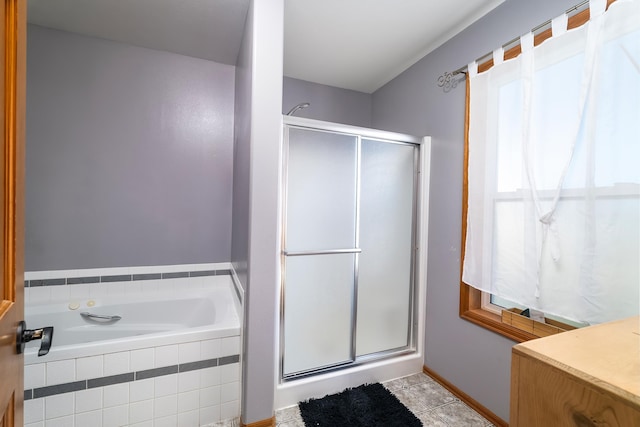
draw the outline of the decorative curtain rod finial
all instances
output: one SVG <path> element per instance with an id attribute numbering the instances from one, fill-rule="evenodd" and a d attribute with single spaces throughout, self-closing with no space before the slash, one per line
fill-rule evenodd
<path id="1" fill-rule="evenodd" d="M 442 87 L 444 92 L 446 93 L 453 89 L 457 87 L 458 83 L 465 78 L 455 77 L 460 74 L 466 74 L 466 70 L 459 70 L 461 69 L 450 72 L 446 72 L 437 78 L 438 87 Z"/>

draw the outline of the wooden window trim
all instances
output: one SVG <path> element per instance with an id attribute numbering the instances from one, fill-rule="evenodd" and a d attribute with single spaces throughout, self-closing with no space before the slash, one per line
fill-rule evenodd
<path id="1" fill-rule="evenodd" d="M 468 145 L 469 117 L 469 79 L 467 74 L 466 85 L 465 128 L 465 137 L 463 171 L 462 225 L 462 237 L 460 267 L 460 298 L 459 313 L 460 317 L 466 320 L 504 336 L 517 342 L 523 342 L 539 337 L 515 327 L 501 322 L 500 316 L 482 308 L 482 292 L 463 282 L 462 277 L 462 272 L 465 250 L 467 219 L 468 187 L 468 159 L 469 149 Z M 590 20 L 589 8 L 588 8 L 568 18 L 568 29 L 577 28 Z M 538 45 L 551 37 L 552 33 L 550 28 L 534 36 L 534 46 Z M 504 56 L 505 61 L 516 57 L 522 52 L 519 44 L 505 51 Z M 478 72 L 484 72 L 493 66 L 493 58 L 478 65 Z M 607 0 L 607 9 L 616 0 Z"/>

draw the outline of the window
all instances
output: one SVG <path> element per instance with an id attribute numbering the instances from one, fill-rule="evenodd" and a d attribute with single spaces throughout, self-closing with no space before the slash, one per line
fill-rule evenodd
<path id="1" fill-rule="evenodd" d="M 638 314 L 640 310 L 640 276 L 638 262 L 640 255 L 640 168 L 640 99 L 635 94 L 640 93 L 640 1 L 621 1 L 604 14 L 604 1 L 592 1 L 593 16 L 587 25 L 567 32 L 566 17 L 553 20 L 554 36 L 549 32 L 537 36 L 535 49 L 532 35 L 523 36 L 520 46 L 507 53 L 506 58 L 519 57 L 502 63 L 502 51 L 495 54 L 496 66 L 483 73 L 491 64 L 478 67 L 479 74 L 470 64 L 470 76 L 467 80 L 467 146 L 465 152 L 462 277 L 460 310 L 463 317 L 520 341 L 534 337 L 502 323 L 495 303 L 516 304 L 580 322 L 597 323 Z M 571 18 L 570 28 L 578 27 L 589 10 Z"/>

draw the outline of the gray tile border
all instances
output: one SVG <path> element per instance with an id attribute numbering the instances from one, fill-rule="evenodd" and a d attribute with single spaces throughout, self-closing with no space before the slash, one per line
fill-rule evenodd
<path id="1" fill-rule="evenodd" d="M 160 273 L 150 273 L 146 274 L 135 274 L 133 275 L 133 279 L 134 281 L 143 280 L 157 280 L 162 278 L 162 274 Z"/>
<path id="2" fill-rule="evenodd" d="M 186 272 L 174 272 L 162 273 L 162 279 L 184 278 L 189 278 L 189 272 L 184 271 Z"/>
<path id="3" fill-rule="evenodd" d="M 200 361 L 185 363 L 179 365 L 179 373 L 185 372 L 213 367 L 218 366 L 218 359 L 209 359 Z"/>
<path id="4" fill-rule="evenodd" d="M 135 374 L 135 379 L 139 380 L 151 378 L 177 373 L 179 372 L 179 365 L 171 365 L 171 366 L 155 368 L 141 371 L 137 371 Z"/>
<path id="5" fill-rule="evenodd" d="M 43 281 L 43 286 L 56 286 L 65 285 L 66 283 L 66 279 L 64 278 L 59 278 L 57 279 L 47 279 Z"/>
<path id="6" fill-rule="evenodd" d="M 189 271 L 158 273 L 150 273 L 118 275 L 92 276 L 44 279 L 24 280 L 24 288 L 46 286 L 71 285 L 81 284 L 119 282 L 137 280 L 135 281 L 170 279 L 196 277 L 215 276 L 232 275 L 231 269 L 219 269 L 217 270 L 207 270 Z"/>
<path id="7" fill-rule="evenodd" d="M 218 359 L 218 365 L 221 366 L 225 365 L 239 362 L 239 355 L 231 355 L 233 356 L 228 356 L 222 357 Z"/>
<path id="8" fill-rule="evenodd" d="M 205 270 L 201 271 L 193 271 L 189 272 L 189 276 L 192 277 L 198 277 L 209 276 L 213 276 L 218 274 L 216 270 Z"/>
<path id="9" fill-rule="evenodd" d="M 93 388 L 100 387 L 117 384 L 121 383 L 134 381 L 134 373 L 132 372 L 127 373 L 91 379 L 87 380 L 87 389 Z"/>
<path id="10" fill-rule="evenodd" d="M 33 389 L 33 399 L 37 398 L 46 397 L 54 395 L 77 391 L 84 390 L 87 388 L 87 383 L 86 379 L 81 381 L 78 381 L 56 385 L 47 386 Z"/>
<path id="11" fill-rule="evenodd" d="M 79 277 L 67 278 L 67 284 L 70 285 L 80 284 L 99 283 L 100 281 L 100 276 L 88 276 L 86 277 Z"/>
<path id="12" fill-rule="evenodd" d="M 127 281 L 131 281 L 131 275 L 109 275 L 107 276 L 101 276 L 101 282 L 116 282 Z"/>
<path id="13" fill-rule="evenodd" d="M 33 395 L 33 389 L 29 389 L 24 391 L 24 401 L 32 399 Z"/>
<path id="14" fill-rule="evenodd" d="M 56 286 L 65 285 L 66 283 L 66 279 L 64 278 L 58 278 L 54 279 L 34 280 L 29 281 L 29 287 L 50 286 Z"/>

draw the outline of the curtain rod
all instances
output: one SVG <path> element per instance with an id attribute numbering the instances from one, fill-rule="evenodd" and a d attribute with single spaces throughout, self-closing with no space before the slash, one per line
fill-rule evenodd
<path id="1" fill-rule="evenodd" d="M 446 72 L 442 75 L 438 77 L 438 86 L 443 88 L 446 93 L 451 89 L 457 86 L 458 81 L 453 79 L 453 77 L 459 74 L 466 74 L 468 65 L 465 65 L 451 72 Z M 589 0 L 585 0 L 566 10 L 565 14 L 569 15 L 589 4 Z M 538 31 L 551 25 L 552 20 L 551 19 L 533 28 L 530 32 L 535 34 Z M 481 63 L 490 58 L 493 54 L 493 52 L 489 52 L 476 59 L 476 63 Z M 509 46 L 519 41 L 521 37 L 516 37 L 501 46 L 504 50 Z"/>

